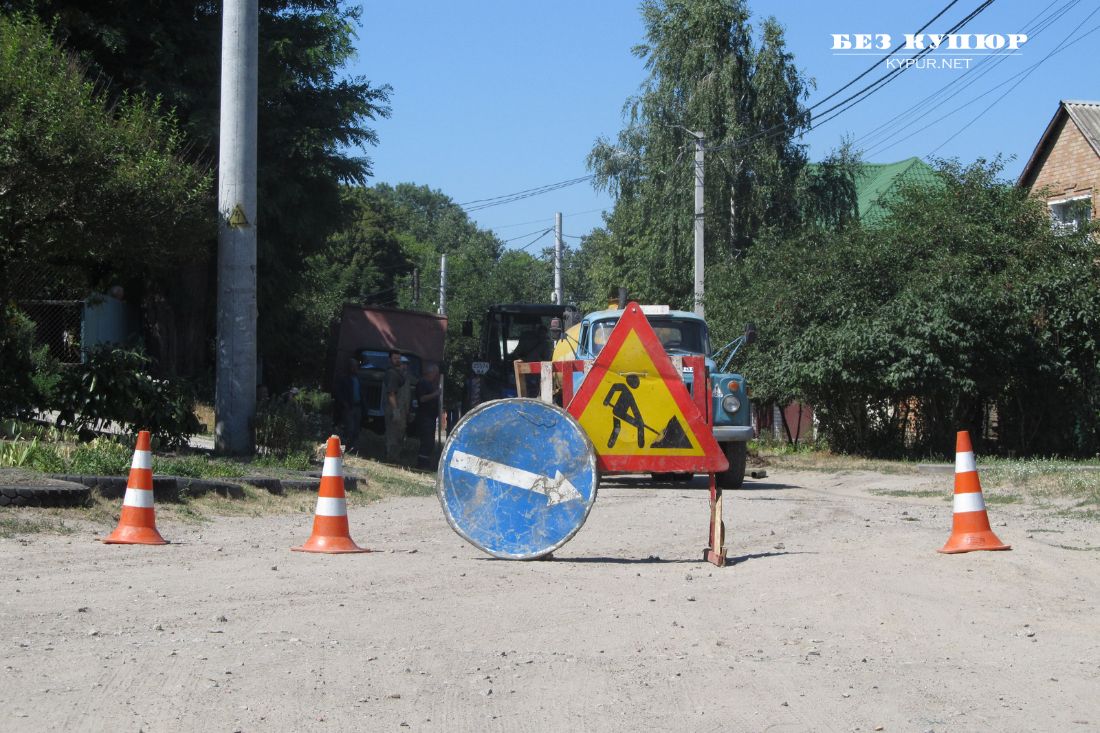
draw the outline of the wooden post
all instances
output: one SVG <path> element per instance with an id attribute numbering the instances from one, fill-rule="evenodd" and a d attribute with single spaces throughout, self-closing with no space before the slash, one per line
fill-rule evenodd
<path id="1" fill-rule="evenodd" d="M 726 549 L 724 543 L 724 523 L 722 519 L 722 489 L 718 486 L 715 474 L 710 472 L 709 481 L 711 514 L 709 534 L 709 545 L 704 551 L 704 560 L 720 567 L 726 566 Z"/>

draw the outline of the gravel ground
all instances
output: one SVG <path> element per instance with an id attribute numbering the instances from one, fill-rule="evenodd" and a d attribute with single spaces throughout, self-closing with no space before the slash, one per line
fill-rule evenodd
<path id="1" fill-rule="evenodd" d="M 208 731 L 511 731 L 644 730 L 709 731 L 1100 731 L 1099 523 L 1070 519 L 1023 503 L 990 507 L 995 529 L 1014 551 L 940 555 L 952 518 L 947 500 L 875 494 L 952 488 L 950 476 L 778 472 L 726 497 L 726 520 L 731 566 L 719 569 L 699 561 L 709 518 L 702 481 L 654 490 L 628 481 L 606 482 L 584 529 L 549 562 L 495 561 L 452 533 L 435 498 L 396 498 L 351 509 L 352 535 L 373 554 L 330 556 L 290 553 L 309 534 L 310 516 L 222 517 L 203 524 L 162 521 L 166 547 L 105 546 L 96 541 L 103 528 L 84 527 L 72 535 L 35 534 L 0 541 L 0 620 L 6 633 L 0 643 L 0 730 Z"/>

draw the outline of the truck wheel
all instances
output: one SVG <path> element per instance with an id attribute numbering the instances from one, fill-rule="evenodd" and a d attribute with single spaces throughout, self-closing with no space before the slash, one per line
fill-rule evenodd
<path id="1" fill-rule="evenodd" d="M 747 456 L 747 442 L 727 442 L 722 445 L 729 464 L 729 470 L 716 474 L 716 480 L 719 487 L 723 489 L 737 489 L 742 487 L 746 470 Z"/>

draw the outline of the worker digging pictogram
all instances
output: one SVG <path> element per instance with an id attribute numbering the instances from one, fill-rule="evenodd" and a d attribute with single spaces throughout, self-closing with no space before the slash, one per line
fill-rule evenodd
<path id="1" fill-rule="evenodd" d="M 637 444 L 640 449 L 646 446 L 646 430 L 652 433 L 658 438 L 651 443 L 651 448 L 691 448 L 691 443 L 678 419 L 675 415 L 670 418 L 664 430 L 660 431 L 646 424 L 638 406 L 633 390 L 640 386 L 641 381 L 638 374 L 626 374 L 624 383 L 612 384 L 603 401 L 604 405 L 610 407 L 612 415 L 612 430 L 607 442 L 607 448 L 613 448 L 617 442 L 623 422 L 636 429 L 637 435 Z"/>

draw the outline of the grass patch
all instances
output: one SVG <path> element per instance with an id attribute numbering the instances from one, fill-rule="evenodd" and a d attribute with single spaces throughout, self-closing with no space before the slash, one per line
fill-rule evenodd
<path id="1" fill-rule="evenodd" d="M 1014 494 L 996 494 L 985 492 L 983 491 L 984 500 L 986 504 L 1000 505 L 1009 504 L 1021 503 L 1023 500 L 1021 496 Z"/>
<path id="2" fill-rule="evenodd" d="M 7 539 L 30 534 L 47 533 L 64 535 L 74 533 L 77 529 L 71 524 L 66 524 L 64 517 L 39 514 L 25 509 L 6 509 L 0 513 L 0 538 Z"/>
<path id="3" fill-rule="evenodd" d="M 349 473 L 367 477 L 367 488 L 362 492 L 370 501 L 392 496 L 432 496 L 436 490 L 436 478 L 434 473 L 412 470 L 388 464 L 353 457 L 345 458 L 345 470 Z"/>
<path id="4" fill-rule="evenodd" d="M 890 489 L 873 489 L 869 491 L 874 495 L 907 498 L 940 498 L 946 500 L 951 500 L 951 494 L 944 490 L 912 490 Z"/>
<path id="5" fill-rule="evenodd" d="M 825 451 L 813 451 L 773 454 L 761 451 L 760 456 L 767 459 L 767 464 L 784 469 L 814 471 L 829 473 L 856 471 L 871 471 L 893 475 L 917 473 L 916 463 L 909 461 L 895 461 L 837 454 Z"/>

